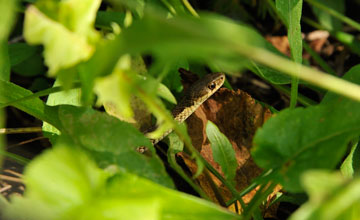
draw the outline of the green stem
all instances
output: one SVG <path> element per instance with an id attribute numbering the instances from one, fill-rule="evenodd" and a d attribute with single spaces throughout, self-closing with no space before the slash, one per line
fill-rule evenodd
<path id="1" fill-rule="evenodd" d="M 272 182 L 273 183 L 267 184 L 263 184 L 260 188 L 256 193 L 247 207 L 244 211 L 244 219 L 246 220 L 250 219 L 253 213 L 267 197 L 273 190 L 277 184 Z"/>
<path id="2" fill-rule="evenodd" d="M 232 46 L 239 54 L 247 57 L 255 61 L 278 70 L 292 76 L 297 76 L 301 79 L 309 82 L 320 87 L 331 91 L 347 97 L 360 102 L 360 86 L 355 84 L 331 75 L 322 72 L 317 70 L 291 61 L 287 59 L 274 54 L 264 49 L 250 46 L 243 44 L 244 45 L 237 45 L 236 49 Z"/>
<path id="3" fill-rule="evenodd" d="M 290 104 L 290 108 L 292 108 L 292 109 L 296 107 L 298 95 L 298 88 L 299 78 L 295 76 L 293 76 L 292 79 L 291 83 L 291 87 Z"/>
<path id="4" fill-rule="evenodd" d="M 198 13 L 197 13 L 188 1 L 189 0 L 182 0 L 182 1 L 184 5 L 188 10 L 194 17 L 199 17 Z"/>

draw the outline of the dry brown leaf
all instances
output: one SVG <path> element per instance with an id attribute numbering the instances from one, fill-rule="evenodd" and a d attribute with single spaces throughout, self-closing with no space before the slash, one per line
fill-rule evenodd
<path id="1" fill-rule="evenodd" d="M 268 41 L 279 51 L 285 55 L 289 57 L 291 56 L 290 47 L 289 43 L 288 38 L 287 36 L 266 36 L 266 40 Z"/>
<path id="2" fill-rule="evenodd" d="M 263 107 L 246 93 L 240 90 L 232 91 L 225 88 L 222 88 L 203 104 L 187 121 L 188 131 L 194 146 L 200 153 L 218 172 L 222 174 L 220 166 L 214 161 L 209 141 L 206 136 L 206 124 L 209 119 L 216 124 L 222 133 L 224 133 L 232 144 L 235 151 L 238 164 L 237 172 L 235 177 L 236 187 L 239 191 L 245 188 L 250 184 L 252 179 L 256 177 L 261 173 L 261 169 L 256 165 L 251 157 L 250 152 L 253 137 L 257 128 L 261 127 L 264 122 L 271 116 L 271 112 L 266 108 Z M 200 175 L 197 180 L 199 185 L 204 191 L 213 201 L 218 202 L 208 180 L 204 175 Z M 232 198 L 230 191 L 214 176 L 211 177 L 217 186 L 223 198 L 227 201 Z M 193 174 L 197 171 L 196 163 L 185 153 L 181 153 L 177 156 L 180 156 Z M 244 202 L 247 203 L 251 200 L 255 193 L 255 189 L 243 197 Z M 235 210 L 232 206 L 229 210 Z"/>

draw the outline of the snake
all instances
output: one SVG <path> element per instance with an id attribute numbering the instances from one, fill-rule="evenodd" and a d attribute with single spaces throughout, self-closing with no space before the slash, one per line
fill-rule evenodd
<path id="1" fill-rule="evenodd" d="M 225 73 L 212 73 L 206 75 L 202 78 L 197 81 L 188 88 L 181 99 L 172 111 L 172 115 L 175 121 L 179 123 L 183 123 L 187 118 L 195 112 L 198 107 L 202 104 L 218 90 L 223 84 L 225 80 Z M 152 144 L 154 145 L 156 144 L 173 131 L 173 129 L 170 129 L 163 134 L 160 138 L 155 139 L 151 139 Z M 144 133 L 146 135 L 157 128 L 153 128 Z M 181 69 L 178 71 L 187 71 Z M 140 152 L 142 151 L 140 148 Z"/>

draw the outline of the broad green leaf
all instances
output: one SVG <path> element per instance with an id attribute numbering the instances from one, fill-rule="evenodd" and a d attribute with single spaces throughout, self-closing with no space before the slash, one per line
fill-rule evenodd
<path id="1" fill-rule="evenodd" d="M 12 67 L 12 71 L 20 75 L 28 77 L 45 74 L 47 70 L 44 65 L 42 55 L 41 56 L 42 51 L 41 47 L 37 46 L 31 46 L 25 43 L 16 43 L 12 44 L 9 44 L 9 53 L 11 65 Z"/>
<path id="2" fill-rule="evenodd" d="M 313 11 L 315 15 L 318 19 L 319 23 L 327 29 L 331 31 L 341 31 L 342 29 L 342 25 L 341 21 L 337 19 L 328 13 L 310 4 Z M 315 1 L 320 3 L 325 6 L 334 10 L 340 13 L 344 14 L 345 10 L 345 1 L 343 0 L 315 0 Z"/>
<path id="3" fill-rule="evenodd" d="M 41 75 L 45 75 L 45 74 L 47 71 L 47 69 L 44 63 L 44 61 L 42 57 L 40 52 L 39 52 L 20 63 L 14 66 L 12 66 L 12 71 L 17 74 L 22 76 L 29 77 L 37 76 Z"/>
<path id="4" fill-rule="evenodd" d="M 10 32 L 13 24 L 15 20 L 15 10 L 17 5 L 17 1 L 16 0 L 10 1 L 4 0 L 0 0 L 0 13 L 2 18 L 0 20 L 0 79 L 8 81 L 10 78 L 10 61 L 8 51 L 8 43 L 7 43 Z"/>
<path id="5" fill-rule="evenodd" d="M 166 188 L 150 181 L 125 172 L 112 173 L 99 169 L 84 153 L 74 146 L 62 143 L 55 146 L 33 161 L 26 169 L 24 178 L 27 184 L 26 191 L 24 197 L 18 196 L 11 197 L 11 204 L 3 204 L 6 208 L 1 211 L 10 219 L 45 220 L 86 219 L 91 220 L 120 220 L 135 219 L 139 220 L 182 219 L 202 220 L 241 219 L 240 217 L 214 204 L 190 195 Z"/>
<path id="6" fill-rule="evenodd" d="M 263 127 L 258 130 L 254 138 L 254 146 L 252 154 L 256 163 L 261 167 L 265 169 L 275 169 L 278 175 L 278 180 L 288 191 L 301 191 L 299 180 L 301 174 L 308 169 L 327 168 L 334 168 L 343 157 L 350 139 L 351 140 L 360 134 L 360 103 L 332 94 L 327 94 L 322 103 L 316 106 L 312 106 L 305 109 L 299 108 L 292 110 L 286 110 L 282 111 L 274 117 L 268 120 Z M 360 66 L 356 66 L 349 71 L 345 76 L 346 79 L 359 78 Z"/>
<path id="7" fill-rule="evenodd" d="M 19 64 L 37 53 L 37 52 L 41 51 L 40 48 L 40 47 L 31 46 L 25 43 L 15 43 L 13 44 L 9 44 L 9 54 L 11 65 L 12 66 Z"/>
<path id="8" fill-rule="evenodd" d="M 47 106 L 40 98 L 34 98 L 28 100 L 12 103 L 11 105 L 41 120 L 49 123 L 57 128 L 61 128 L 61 124 L 58 117 L 58 108 L 56 107 Z M 0 80 L 0 104 L 15 101 L 33 94 L 32 92 L 14 84 L 13 83 Z"/>
<path id="9" fill-rule="evenodd" d="M 71 90 L 54 93 L 49 95 L 46 104 L 49 106 L 55 106 L 63 104 L 73 105 L 76 106 L 81 106 L 80 97 L 81 92 L 80 89 L 71 89 Z M 53 134 L 60 135 L 60 131 L 50 124 L 46 122 L 44 122 L 42 127 L 44 132 L 47 132 L 53 135 Z M 59 79 L 54 82 L 53 87 L 60 86 L 62 85 Z"/>
<path id="10" fill-rule="evenodd" d="M 46 8 L 46 4 L 39 8 L 47 12 L 45 14 L 36 7 L 32 5 L 27 8 L 25 13 L 24 36 L 28 43 L 33 44 L 44 44 L 44 54 L 45 62 L 49 68 L 49 74 L 53 76 L 61 69 L 68 68 L 80 62 L 88 59 L 93 53 L 95 49 L 93 44 L 98 40 L 98 35 L 95 31 L 92 26 L 95 20 L 96 12 L 100 4 L 100 0 L 82 0 L 84 1 L 74 0 L 58 2 L 53 8 Z M 57 21 L 53 19 L 57 17 Z"/>
<path id="11" fill-rule="evenodd" d="M 235 155 L 235 152 L 232 145 L 225 135 L 222 133 L 220 131 L 216 125 L 210 121 L 209 120 L 206 126 L 206 130 L 207 136 L 210 142 L 213 155 L 215 162 L 219 164 L 224 174 L 226 179 L 230 181 L 234 181 L 235 176 L 238 165 Z"/>
<path id="12" fill-rule="evenodd" d="M 73 106 L 60 106 L 59 111 L 59 117 L 64 128 L 61 132 L 68 137 L 77 145 L 90 152 L 100 166 L 104 168 L 114 165 L 121 169 L 126 170 L 168 187 L 173 187 L 173 183 L 167 174 L 161 161 L 156 154 L 154 148 L 149 140 L 141 133 L 131 125 L 106 114 L 87 108 L 80 108 Z M 141 154 L 135 150 L 142 146 L 147 146 L 149 155 Z"/>
<path id="13" fill-rule="evenodd" d="M 339 173 L 330 173 L 329 171 L 313 170 L 305 173 L 302 178 L 302 182 L 309 196 L 309 201 L 300 207 L 290 218 L 290 220 L 298 220 L 302 219 L 315 220 L 319 219 L 336 220 L 334 219 L 343 220 L 360 219 L 360 213 L 359 207 L 360 203 L 360 179 L 358 178 L 349 181 L 349 179 L 345 178 Z"/>

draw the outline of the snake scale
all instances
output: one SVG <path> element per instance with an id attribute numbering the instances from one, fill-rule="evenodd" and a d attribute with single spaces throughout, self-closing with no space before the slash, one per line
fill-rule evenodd
<path id="1" fill-rule="evenodd" d="M 195 112 L 196 109 L 212 95 L 222 86 L 225 80 L 225 75 L 222 73 L 212 73 L 208 74 L 199 80 L 192 84 L 190 88 L 186 90 L 186 91 L 180 102 L 178 103 L 172 111 L 172 115 L 175 120 L 180 123 L 184 122 L 191 114 Z M 173 131 L 171 129 L 163 134 L 160 138 L 151 140 L 153 144 L 157 143 Z M 154 128 L 145 133 L 145 134 L 155 130 Z"/>

